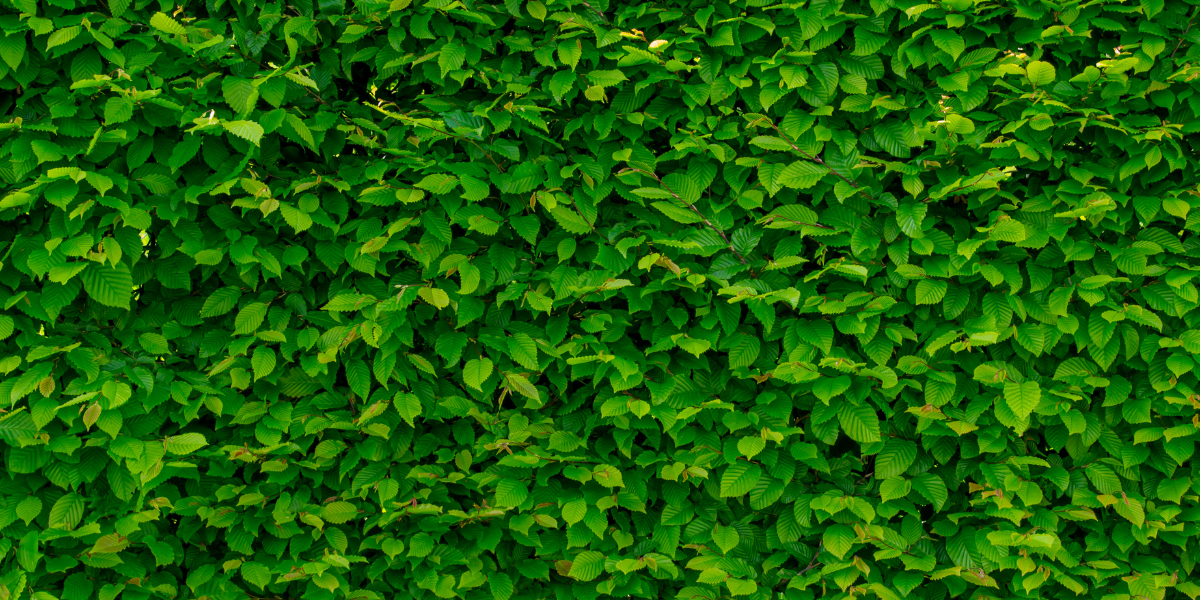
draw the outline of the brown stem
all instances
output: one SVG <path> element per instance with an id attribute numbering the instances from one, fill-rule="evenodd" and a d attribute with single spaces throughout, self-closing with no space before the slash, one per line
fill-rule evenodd
<path id="1" fill-rule="evenodd" d="M 1184 31 L 1181 35 L 1176 47 L 1169 58 L 1172 59 L 1180 47 L 1182 43 L 1192 24 L 1192 21 L 1195 17 L 1195 11 L 1192 18 L 1190 18 L 1187 26 Z"/>

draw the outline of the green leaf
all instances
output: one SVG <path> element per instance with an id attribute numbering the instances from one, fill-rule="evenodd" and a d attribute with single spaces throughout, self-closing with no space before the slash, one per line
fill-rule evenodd
<path id="1" fill-rule="evenodd" d="M 927 500 L 933 504 L 936 510 L 941 511 L 949 497 L 947 487 L 941 478 L 935 474 L 925 473 L 911 480 L 913 489 Z"/>
<path id="2" fill-rule="evenodd" d="M 595 70 L 586 75 L 587 79 L 594 85 L 602 87 L 609 87 L 617 85 L 621 82 L 629 80 L 625 73 L 619 70 Z"/>
<path id="3" fill-rule="evenodd" d="M 729 351 L 729 364 L 731 368 L 743 367 L 747 367 L 753 364 L 758 357 L 761 349 L 761 342 L 755 336 L 742 335 L 739 339 L 737 345 Z"/>
<path id="4" fill-rule="evenodd" d="M 537 402 L 541 402 L 541 394 L 535 386 L 525 377 L 521 375 L 513 373 L 509 373 L 504 375 L 509 389 L 513 390 L 525 397 Z"/>
<path id="5" fill-rule="evenodd" d="M 408 557 L 424 557 L 429 555 L 434 549 L 436 544 L 432 536 L 427 533 L 422 532 L 412 536 L 409 540 L 409 548 Z"/>
<path id="6" fill-rule="evenodd" d="M 164 447 L 168 453 L 176 455 L 188 455 L 207 445 L 207 441 L 203 435 L 199 433 L 186 433 L 178 435 L 169 436 L 163 440 Z"/>
<path id="7" fill-rule="evenodd" d="M 254 108 L 260 93 L 251 80 L 237 77 L 225 77 L 222 81 L 222 91 L 225 101 L 233 111 L 235 115 L 246 115 Z"/>
<path id="8" fill-rule="evenodd" d="M 1192 482 L 1191 478 L 1186 477 L 1178 479 L 1164 479 L 1160 481 L 1157 487 L 1157 492 L 1158 498 L 1170 502 L 1177 504 L 1181 502 L 1183 495 L 1187 493 L 1191 488 Z"/>
<path id="9" fill-rule="evenodd" d="M 271 581 L 271 572 L 267 566 L 254 562 L 246 562 L 241 565 L 240 570 L 240 574 L 243 580 L 252 585 L 260 589 L 264 589 Z"/>
<path id="10" fill-rule="evenodd" d="M 248 121 L 229 121 L 221 123 L 222 127 L 232 135 L 250 142 L 256 146 L 258 146 L 265 132 L 262 126 L 256 122 Z"/>
<path id="11" fill-rule="evenodd" d="M 837 415 L 842 430 L 852 439 L 861 443 L 871 443 L 880 441 L 880 425 L 878 416 L 874 410 L 869 407 L 849 402 L 840 403 Z"/>
<path id="12" fill-rule="evenodd" d="M 928 211 L 927 205 L 920 203 L 913 203 L 909 204 L 903 204 L 896 210 L 896 219 L 902 231 L 910 237 L 916 238 L 920 238 L 924 237 L 923 226 L 923 221 Z"/>
<path id="13" fill-rule="evenodd" d="M 492 374 L 494 365 L 490 359 L 484 358 L 478 358 L 467 361 L 463 369 L 463 379 L 466 384 L 476 389 L 480 389 L 485 380 Z"/>
<path id="14" fill-rule="evenodd" d="M 1186 201 L 1180 198 L 1164 198 L 1162 201 L 1162 206 L 1165 211 L 1173 216 L 1183 219 L 1189 214 L 1191 207 Z"/>
<path id="15" fill-rule="evenodd" d="M 757 136 L 750 140 L 750 144 L 767 150 L 782 151 L 789 151 L 793 148 L 790 143 L 780 138 L 772 136 Z"/>
<path id="16" fill-rule="evenodd" d="M 450 193 L 459 183 L 458 178 L 448 174 L 440 173 L 428 175 L 415 185 L 420 188 L 434 194 L 443 194 Z"/>
<path id="17" fill-rule="evenodd" d="M 1056 70 L 1051 64 L 1041 61 L 1032 61 L 1026 68 L 1026 74 L 1030 85 L 1036 88 L 1045 86 L 1053 82 L 1056 77 Z"/>
<path id="18" fill-rule="evenodd" d="M 584 234 L 592 231 L 591 225 L 578 214 L 572 210 L 562 206 L 557 206 L 549 210 L 551 214 L 563 229 L 572 234 Z"/>
<path id="19" fill-rule="evenodd" d="M 124 263 L 114 266 L 105 266 L 94 262 L 81 272 L 79 276 L 85 290 L 90 298 L 101 305 L 119 308 L 128 308 L 133 294 L 133 280 L 131 270 Z"/>
<path id="20" fill-rule="evenodd" d="M 963 135 L 969 134 L 974 132 L 976 128 L 974 122 L 968 118 L 955 114 L 951 114 L 946 117 L 948 131 L 952 133 Z"/>
<path id="21" fill-rule="evenodd" d="M 107 124 L 114 125 L 129 121 L 133 117 L 135 103 L 126 98 L 122 98 L 114 97 L 107 100 L 104 107 L 104 119 Z"/>
<path id="22" fill-rule="evenodd" d="M 583 520 L 588 511 L 588 507 L 585 501 L 581 499 L 577 499 L 563 505 L 562 510 L 562 517 L 570 526 Z"/>
<path id="23" fill-rule="evenodd" d="M 843 558 L 847 554 L 854 543 L 856 536 L 853 529 L 846 525 L 835 524 L 825 528 L 822 538 L 822 543 L 825 550 L 839 559 Z"/>
<path id="24" fill-rule="evenodd" d="M 167 339 L 162 335 L 157 333 L 147 332 L 140 335 L 138 338 L 139 345 L 148 353 L 153 354 L 166 354 L 169 350 L 169 345 Z"/>
<path id="25" fill-rule="evenodd" d="M 451 71 L 461 68 L 467 56 L 466 48 L 461 43 L 451 42 L 443 46 L 439 53 L 438 60 L 438 64 L 441 70 L 441 76 L 444 77 Z"/>
<path id="26" fill-rule="evenodd" d="M 505 479 L 497 483 L 495 499 L 496 503 L 501 506 L 512 507 L 518 506 L 525 502 L 529 495 L 529 490 L 523 483 L 515 480 Z"/>
<path id="27" fill-rule="evenodd" d="M 559 61 L 569 66 L 573 72 L 578 64 L 582 56 L 582 43 L 578 40 L 561 40 L 557 47 Z"/>
<path id="28" fill-rule="evenodd" d="M 740 535 L 735 527 L 730 526 L 728 527 L 719 525 L 713 525 L 711 536 L 713 541 L 723 554 L 729 554 L 740 542 Z"/>
<path id="29" fill-rule="evenodd" d="M 112 533 L 103 536 L 96 540 L 89 552 L 92 554 L 111 554 L 118 553 L 127 548 L 130 544 L 130 540 L 116 533 Z"/>
<path id="30" fill-rule="evenodd" d="M 720 485 L 720 497 L 736 497 L 748 494 L 758 482 L 762 475 L 762 470 L 756 465 L 742 462 L 738 462 L 729 466 L 721 476 Z"/>
<path id="31" fill-rule="evenodd" d="M 502 572 L 497 572 L 488 574 L 488 584 L 494 600 L 509 600 L 513 594 L 514 586 L 510 576 Z"/>
<path id="32" fill-rule="evenodd" d="M 739 439 L 737 446 L 739 452 L 749 460 L 763 451 L 766 447 L 766 441 L 761 437 L 755 436 Z"/>
<path id="33" fill-rule="evenodd" d="M 16 505 L 16 516 L 28 525 L 41 514 L 43 506 L 42 500 L 34 496 L 28 496 Z"/>
<path id="34" fill-rule="evenodd" d="M 965 49 L 966 45 L 962 36 L 955 32 L 948 30 L 936 30 L 929 33 L 936 47 L 941 50 L 951 55 L 951 59 L 957 61 L 959 57 Z"/>
<path id="35" fill-rule="evenodd" d="M 1122 487 L 1120 479 L 1110 466 L 1102 464 L 1090 464 L 1085 470 L 1087 477 L 1100 493 L 1105 494 L 1113 494 L 1121 491 Z"/>
<path id="36" fill-rule="evenodd" d="M 1125 496 L 1117 501 L 1113 506 L 1116 513 L 1127 520 L 1134 525 L 1140 527 L 1144 525 L 1146 517 L 1144 508 L 1141 502 L 1135 499 Z"/>
<path id="37" fill-rule="evenodd" d="M 263 323 L 269 308 L 265 303 L 258 302 L 246 305 L 240 310 L 235 320 L 235 333 L 245 335 L 255 332 Z"/>
<path id="38" fill-rule="evenodd" d="M 911 441 L 900 438 L 888 438 L 884 443 L 883 448 L 875 458 L 874 466 L 875 478 L 886 480 L 903 474 L 915 461 L 917 454 L 917 445 Z"/>
<path id="39" fill-rule="evenodd" d="M 779 174 L 778 181 L 781 185 L 795 189 L 808 189 L 820 182 L 829 172 L 828 168 L 806 160 L 800 160 L 790 164 Z M 775 226 L 795 226 L 806 223 L 817 224 L 817 216 L 804 206 L 788 205 L 774 210 L 772 214 L 780 219 L 772 221 Z"/>
<path id="40" fill-rule="evenodd" d="M 400 393 L 395 397 L 394 404 L 397 411 L 404 420 L 411 428 L 416 426 L 415 419 L 422 414 L 422 405 L 419 399 L 415 394 L 405 393 Z"/>
<path id="41" fill-rule="evenodd" d="M 73 530 L 79 525 L 85 513 L 86 499 L 78 493 L 70 492 L 60 497 L 52 506 L 49 516 L 49 526 L 53 529 Z"/>
<path id="42" fill-rule="evenodd" d="M 751 595 L 758 591 L 758 586 L 756 582 L 748 580 L 729 579 L 724 582 L 730 591 L 731 596 L 740 596 Z"/>
<path id="43" fill-rule="evenodd" d="M 255 381 L 256 381 L 271 374 L 275 369 L 277 362 L 276 354 L 271 348 L 264 346 L 257 346 L 253 353 L 251 362 Z"/>
<path id="44" fill-rule="evenodd" d="M 1009 219 L 1000 222 L 989 232 L 988 237 L 995 240 L 1017 243 L 1023 241 L 1027 238 L 1027 234 L 1025 226 L 1019 221 Z"/>
<path id="45" fill-rule="evenodd" d="M 676 222 L 684 224 L 691 224 L 698 223 L 703 221 L 702 217 L 687 209 L 679 207 L 670 202 L 662 201 L 652 202 L 652 206 Z"/>
<path id="46" fill-rule="evenodd" d="M 26 53 L 26 48 L 27 44 L 24 32 L 14 33 L 6 33 L 6 35 L 0 37 L 0 59 L 13 70 L 18 69 Z"/>
<path id="47" fill-rule="evenodd" d="M 712 345 L 708 340 L 684 337 L 680 339 L 676 342 L 679 347 L 697 357 L 705 353 Z"/>
<path id="48" fill-rule="evenodd" d="M 336 501 L 325 505 L 321 508 L 320 515 L 323 520 L 329 523 L 340 524 L 348 522 L 357 517 L 359 512 L 357 507 L 352 503 L 344 501 Z"/>
<path id="49" fill-rule="evenodd" d="M 836 377 L 823 377 L 814 382 L 813 387 L 813 394 L 825 404 L 828 405 L 831 399 L 841 395 L 851 387 L 851 379 L 847 376 L 840 376 Z"/>
<path id="50" fill-rule="evenodd" d="M 595 467 L 592 471 L 595 481 L 602 486 L 612 488 L 624 486 L 624 477 L 620 470 L 608 465 L 600 465 Z"/>
<path id="51" fill-rule="evenodd" d="M 434 305 L 436 308 L 440 309 L 448 307 L 450 303 L 449 297 L 444 290 L 433 288 L 421 288 L 418 292 L 418 296 L 430 304 Z"/>
<path id="52" fill-rule="evenodd" d="M 912 486 L 910 481 L 897 477 L 892 477 L 882 481 L 880 485 L 880 493 L 881 499 L 885 502 L 889 502 L 893 500 L 904 498 L 910 493 Z"/>
<path id="53" fill-rule="evenodd" d="M 522 333 L 517 333 L 508 339 L 507 344 L 510 356 L 519 364 L 531 370 L 537 370 L 538 365 L 537 356 L 537 346 L 535 341 L 528 334 Z"/>
<path id="54" fill-rule="evenodd" d="M 945 296 L 948 289 L 948 284 L 946 281 L 927 279 L 922 279 L 917 283 L 915 291 L 915 296 L 917 304 L 925 305 L 940 303 Z"/>
<path id="55" fill-rule="evenodd" d="M 1041 396 L 1040 386 L 1035 382 L 1026 382 L 1020 383 L 1009 381 L 1004 384 L 1004 395 L 1007 405 L 1013 413 L 1023 420 L 1027 419 L 1040 402 Z"/>
<path id="56" fill-rule="evenodd" d="M 225 287 L 217 290 L 207 297 L 200 312 L 200 317 L 210 317 L 219 316 L 227 313 L 235 307 L 241 296 L 241 290 L 236 287 Z"/>
<path id="57" fill-rule="evenodd" d="M 585 551 L 575 556 L 571 561 L 571 565 L 568 575 L 573 578 L 580 581 L 591 581 L 603 574 L 605 559 L 604 555 L 596 551 Z"/>
<path id="58" fill-rule="evenodd" d="M 167 15 L 161 12 L 157 12 L 151 17 L 149 22 L 151 27 L 169 34 L 181 35 L 186 33 L 186 29 L 174 19 Z"/>

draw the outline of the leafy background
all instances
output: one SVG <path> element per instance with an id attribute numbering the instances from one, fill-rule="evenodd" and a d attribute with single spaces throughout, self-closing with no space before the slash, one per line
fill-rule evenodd
<path id="1" fill-rule="evenodd" d="M 708 2 L 575 0 L 259 1 L 5 0 L 0 13 L 0 373 L 0 600 L 299 599 L 777 598 L 1193 598 L 1200 515 L 1197 474 L 1200 227 L 1198 171 L 1200 20 L 1194 0 Z"/>

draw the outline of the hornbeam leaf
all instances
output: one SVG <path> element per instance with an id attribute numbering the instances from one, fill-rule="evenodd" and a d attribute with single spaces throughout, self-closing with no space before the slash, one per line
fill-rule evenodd
<path id="1" fill-rule="evenodd" d="M 492 374 L 494 366 L 490 359 L 480 357 L 476 359 L 469 360 L 463 368 L 463 379 L 466 384 L 476 389 L 482 389 L 481 386 L 486 379 Z"/>
<path id="2" fill-rule="evenodd" d="M 1027 419 L 1040 402 L 1041 396 L 1040 386 L 1035 382 L 1024 382 L 1020 383 L 1009 381 L 1004 384 L 1004 397 L 1008 407 L 1021 419 Z"/>
<path id="3" fill-rule="evenodd" d="M 856 537 L 853 529 L 845 525 L 835 524 L 825 529 L 822 539 L 823 545 L 826 550 L 839 559 L 843 558 L 848 552 L 853 545 Z"/>
<path id="4" fill-rule="evenodd" d="M 231 121 L 221 123 L 222 127 L 231 134 L 237 137 L 249 141 L 257 147 L 265 132 L 262 126 L 255 122 L 249 121 Z"/>
<path id="5" fill-rule="evenodd" d="M 116 533 L 112 533 L 101 537 L 95 542 L 89 552 L 92 554 L 108 554 L 119 553 L 130 545 L 130 540 Z"/>
<path id="6" fill-rule="evenodd" d="M 416 395 L 408 393 L 399 393 L 394 400 L 394 405 L 397 411 L 404 420 L 411 427 L 416 427 L 415 418 L 421 415 L 422 411 L 422 405 L 419 398 Z"/>
<path id="7" fill-rule="evenodd" d="M 492 594 L 494 600 L 509 600 L 514 592 L 514 585 L 510 576 L 502 572 L 490 573 L 488 577 L 489 588 Z"/>
<path id="8" fill-rule="evenodd" d="M 575 556 L 571 561 L 571 565 L 568 574 L 568 576 L 581 581 L 592 581 L 601 575 L 604 571 L 605 557 L 600 552 L 592 551 L 585 551 Z"/>
<path id="9" fill-rule="evenodd" d="M 235 115 L 241 115 L 249 113 L 254 106 L 259 96 L 258 89 L 251 80 L 235 77 L 225 77 L 222 82 L 222 90 L 225 101 L 233 110 Z"/>
<path id="10" fill-rule="evenodd" d="M 15 513 L 18 518 L 25 522 L 27 526 L 42 513 L 43 503 L 41 499 L 33 496 L 28 496 L 16 505 Z"/>
<path id="11" fill-rule="evenodd" d="M 186 33 L 186 29 L 175 20 L 169 16 L 161 12 L 157 12 L 151 17 L 149 22 L 151 27 L 170 34 L 180 35 Z"/>
<path id="12" fill-rule="evenodd" d="M 80 273 L 80 278 L 89 297 L 102 305 L 117 308 L 128 308 L 132 298 L 134 285 L 131 271 L 128 266 L 121 264 L 114 266 L 109 266 L 93 263 Z"/>
<path id="13" fill-rule="evenodd" d="M 949 497 L 946 485 L 940 477 L 931 473 L 925 473 L 911 480 L 913 489 L 927 500 L 933 504 L 936 510 L 941 511 Z"/>
<path id="14" fill-rule="evenodd" d="M 231 310 L 235 307 L 242 294 L 240 289 L 236 287 L 226 287 L 217 290 L 207 297 L 200 311 L 200 317 L 210 317 L 223 315 Z"/>
<path id="15" fill-rule="evenodd" d="M 86 507 L 86 499 L 78 493 L 71 492 L 57 499 L 49 512 L 49 524 L 51 528 L 69 530 L 75 529 L 81 521 L 85 513 Z"/>
<path id="16" fill-rule="evenodd" d="M 861 443 L 870 443 L 880 441 L 880 425 L 878 416 L 874 410 L 868 407 L 850 402 L 844 402 L 836 413 L 842 430 L 852 439 Z"/>
<path id="17" fill-rule="evenodd" d="M 728 527 L 719 525 L 714 525 L 711 536 L 713 541 L 723 554 L 727 554 L 735 548 L 740 542 L 740 536 L 736 528 L 731 526 Z"/>
<path id="18" fill-rule="evenodd" d="M 965 49 L 966 45 L 963 37 L 954 31 L 946 30 L 934 30 L 930 35 L 937 47 L 951 55 L 952 60 L 957 60 Z"/>
<path id="19" fill-rule="evenodd" d="M 734 497 L 748 494 L 758 482 L 762 475 L 761 469 L 756 465 L 743 462 L 736 462 L 728 467 L 720 478 L 720 497 Z"/>
<path id="20" fill-rule="evenodd" d="M 916 445 L 911 441 L 900 438 L 888 438 L 884 443 L 883 448 L 876 457 L 874 462 L 875 476 L 881 479 L 888 479 L 902 474 L 912 465 L 918 454 Z"/>
<path id="21" fill-rule="evenodd" d="M 187 433 L 183 434 L 170 436 L 164 439 L 164 446 L 167 452 L 176 455 L 185 455 L 190 454 L 207 445 L 207 441 L 203 435 L 199 433 Z"/>
<path id="22" fill-rule="evenodd" d="M 342 501 L 337 501 L 326 505 L 320 509 L 320 517 L 325 521 L 331 523 L 339 524 L 348 522 L 358 514 L 358 509 L 353 503 Z"/>
<path id="23" fill-rule="evenodd" d="M 1039 61 L 1032 61 L 1026 68 L 1026 72 L 1029 83 L 1034 87 L 1043 87 L 1054 81 L 1056 77 L 1056 71 L 1054 67 L 1047 62 Z"/>
<path id="24" fill-rule="evenodd" d="M 17 34 L 9 34 L 4 36 L 0 36 L 0 60 L 2 60 L 8 65 L 10 69 L 17 69 L 21 63 L 26 53 L 27 45 L 24 33 Z"/>

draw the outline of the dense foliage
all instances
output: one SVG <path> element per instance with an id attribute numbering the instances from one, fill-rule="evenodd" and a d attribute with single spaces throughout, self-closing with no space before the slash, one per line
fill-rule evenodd
<path id="1" fill-rule="evenodd" d="M 836 1 L 584 0 L 317 0 L 261 1 L 4 0 L 0 24 L 0 452 L 0 600 L 287 599 L 293 600 L 804 599 L 1195 598 L 1200 514 L 1200 291 L 1200 143 L 1200 17 L 1195 0 Z"/>

